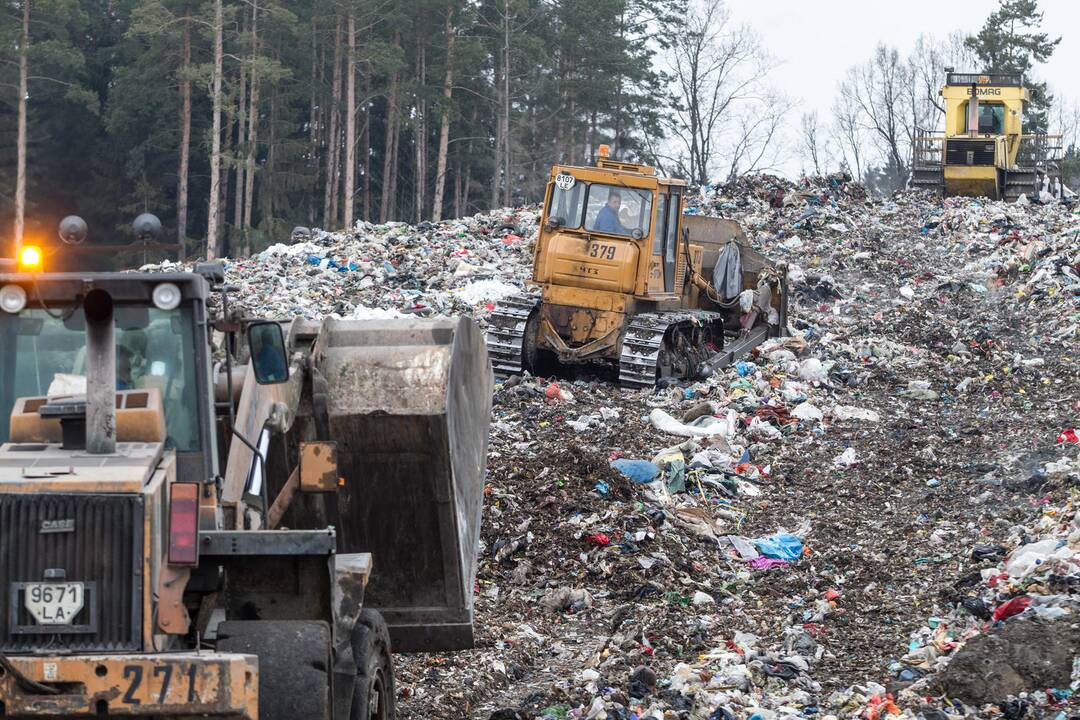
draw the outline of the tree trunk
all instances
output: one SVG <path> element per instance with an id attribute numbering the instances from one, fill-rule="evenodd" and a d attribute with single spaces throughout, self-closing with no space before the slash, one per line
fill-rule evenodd
<path id="1" fill-rule="evenodd" d="M 503 135 L 505 147 L 504 152 L 504 200 L 503 205 L 507 207 L 511 206 L 512 190 L 512 155 L 511 151 L 512 145 L 510 137 L 510 110 L 511 106 L 510 93 L 510 77 L 511 73 L 510 58 L 510 7 L 509 0 L 505 0 L 504 7 L 504 43 L 503 47 L 504 61 L 504 67 L 503 80 L 504 84 L 503 103 Z"/>
<path id="2" fill-rule="evenodd" d="M 218 212 L 220 190 L 221 136 L 221 89 L 223 57 L 223 0 L 215 0 L 214 5 L 215 18 L 214 31 L 214 65 L 212 85 L 212 127 L 210 173 L 210 203 L 208 215 L 207 248 L 206 254 L 208 261 L 217 258 Z"/>
<path id="3" fill-rule="evenodd" d="M 245 174 L 244 209 L 243 242 L 243 257 L 249 257 L 252 251 L 252 243 L 251 232 L 252 228 L 255 163 L 259 114 L 258 106 L 260 84 L 257 68 L 258 46 L 257 22 L 259 9 L 258 0 L 254 0 L 252 4 L 251 39 L 251 84 L 246 144 L 247 152 Z"/>
<path id="4" fill-rule="evenodd" d="M 333 230 L 337 224 L 339 166 L 340 162 L 339 120 L 340 114 L 342 73 L 341 64 L 342 42 L 342 27 L 341 18 L 337 17 L 335 31 L 331 109 L 327 147 L 327 175 L 324 199 L 324 216 L 323 223 L 326 229 Z"/>
<path id="5" fill-rule="evenodd" d="M 189 77 L 191 57 L 190 19 L 187 15 L 191 9 L 185 6 L 185 20 L 182 39 L 182 70 L 183 78 L 181 82 L 181 137 L 177 197 L 177 230 L 178 258 L 182 263 L 186 258 L 186 246 L 188 203 L 188 183 L 191 122 L 191 82 Z"/>
<path id="6" fill-rule="evenodd" d="M 417 91 L 415 102 L 416 121 L 414 127 L 415 163 L 414 176 L 415 198 L 414 217 L 417 224 L 422 221 L 425 202 L 426 164 L 426 105 L 423 95 L 426 84 L 425 80 L 426 70 L 425 46 L 421 43 L 417 49 L 416 70 Z"/>
<path id="7" fill-rule="evenodd" d="M 469 139 L 465 143 L 464 151 L 459 150 L 457 154 L 458 164 L 458 174 L 463 176 L 461 180 L 461 198 L 457 201 L 459 205 L 456 211 L 456 217 L 460 218 L 467 214 L 469 209 L 469 199 L 471 188 L 472 152 L 473 141 Z M 480 116 L 480 106 L 474 103 L 470 119 L 470 130 L 467 134 L 471 137 L 475 133 L 472 129 L 477 127 Z"/>
<path id="8" fill-rule="evenodd" d="M 28 68 L 30 0 L 22 0 L 23 20 L 19 51 L 19 87 L 17 133 L 17 166 L 15 200 L 14 241 L 14 255 L 17 259 L 21 252 L 24 234 L 26 201 L 27 121 Z"/>
<path id="9" fill-rule="evenodd" d="M 443 199 L 445 186 L 450 123 L 450 105 L 452 97 L 453 69 L 453 57 L 456 34 L 452 22 L 452 8 L 448 8 L 445 29 L 447 40 L 446 69 L 443 87 L 443 104 L 441 110 L 439 142 L 437 154 L 437 162 L 432 214 L 432 222 L 439 222 L 442 218 Z"/>
<path id="10" fill-rule="evenodd" d="M 456 153 L 455 161 L 454 184 L 453 189 L 454 211 L 454 217 L 458 218 L 462 217 L 462 199 L 461 195 L 462 189 L 462 179 L 461 175 L 462 171 L 460 155 Z"/>
<path id="11" fill-rule="evenodd" d="M 370 164 L 371 142 L 371 67 L 367 64 L 364 74 L 364 123 L 362 137 L 361 153 L 363 164 L 362 193 L 362 219 L 369 222 L 371 218 L 371 175 Z"/>
<path id="12" fill-rule="evenodd" d="M 502 116 L 501 112 L 503 85 L 497 68 L 495 75 L 495 85 L 497 102 L 495 128 L 495 154 L 493 166 L 493 174 L 490 203 L 490 209 L 494 210 L 499 206 L 500 198 L 500 185 L 502 178 L 503 159 L 502 154 L 504 145 Z M 501 51 L 496 61 L 496 68 L 501 64 Z"/>
<path id="13" fill-rule="evenodd" d="M 380 222 L 387 222 L 393 214 L 393 205 L 396 188 L 396 159 L 398 123 L 398 94 L 399 72 L 395 69 L 390 78 L 387 99 L 387 118 L 385 136 L 384 165 L 382 179 L 380 214 Z M 394 47 L 400 47 L 400 31 L 394 31 Z"/>
<path id="14" fill-rule="evenodd" d="M 318 64 L 319 50 L 317 32 L 317 17 L 312 17 L 312 30 L 311 81 L 311 89 L 309 111 L 309 170 L 311 174 L 311 186 L 308 195 L 308 221 L 309 227 L 315 225 L 316 217 L 315 199 L 318 185 L 320 164 L 318 153 L 318 128 L 319 124 L 317 94 L 318 83 Z"/>
<path id="15" fill-rule="evenodd" d="M 351 229 L 353 225 L 353 217 L 356 161 L 355 154 L 356 112 L 355 69 L 356 37 L 354 12 L 350 10 L 348 18 L 348 25 L 347 34 L 348 42 L 346 94 L 345 163 L 343 208 L 344 224 L 345 229 Z"/>
<path id="16" fill-rule="evenodd" d="M 263 176 L 263 180 L 260 185 L 263 202 L 261 206 L 261 213 L 265 228 L 274 218 L 274 199 L 276 188 L 275 159 L 277 100 L 276 86 L 272 84 L 270 88 L 270 104 L 268 118 L 268 129 L 266 171 Z"/>
<path id="17" fill-rule="evenodd" d="M 239 80 L 237 122 L 238 127 L 235 145 L 236 155 L 234 159 L 234 210 L 231 236 L 242 231 L 244 214 L 244 163 L 239 161 L 244 146 L 245 124 L 248 116 L 247 103 L 247 71 L 241 62 Z M 228 137 L 232 136 L 232 121 L 230 119 Z M 243 24 L 246 30 L 246 16 Z"/>
<path id="18" fill-rule="evenodd" d="M 230 185 L 228 168 L 233 161 L 233 132 L 235 109 L 231 98 L 226 98 L 228 109 L 225 113 L 227 120 L 224 131 L 221 155 L 223 159 L 224 167 L 221 185 L 221 192 L 218 223 L 222 234 L 220 245 L 222 255 L 227 256 L 233 254 L 233 245 L 234 235 L 240 224 L 236 222 L 231 228 L 226 221 Z M 242 186 L 238 180 L 234 195 L 239 199 L 242 194 Z M 239 202 L 236 207 L 240 207 Z"/>

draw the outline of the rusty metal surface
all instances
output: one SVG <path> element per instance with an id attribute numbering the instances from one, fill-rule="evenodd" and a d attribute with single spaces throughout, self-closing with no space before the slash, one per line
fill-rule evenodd
<path id="1" fill-rule="evenodd" d="M 337 442 L 340 474 L 346 481 L 337 493 L 339 551 L 373 553 L 376 565 L 366 592 L 366 603 L 385 614 L 396 649 L 453 649 L 472 645 L 472 601 L 493 379 L 481 333 L 473 321 L 466 319 L 361 321 L 325 320 L 312 360 L 326 384 L 327 437 Z M 417 625 L 454 626 L 456 635 L 446 643 L 418 647 L 399 642 L 397 628 Z"/>
<path id="2" fill-rule="evenodd" d="M 107 492 L 139 492 L 155 471 L 163 455 L 163 445 L 156 443 L 119 443 L 114 454 L 108 456 L 90 455 L 82 451 L 62 450 L 59 444 L 26 446 L 7 443 L 0 446 L 0 492 L 65 492 L 84 493 Z"/>
<path id="3" fill-rule="evenodd" d="M 37 717 L 60 718 L 93 717 L 102 715 L 119 716 L 187 717 L 200 716 L 258 719 L 258 659 L 250 655 L 203 652 L 149 655 L 102 655 L 42 657 L 10 657 L 10 664 L 22 678 L 55 690 L 55 695 L 28 691 L 12 671 L 0 674 L 0 695 L 7 717 Z"/>
<path id="4" fill-rule="evenodd" d="M 300 442 L 299 451 L 300 489 L 304 492 L 331 492 L 336 491 L 339 485 L 339 477 L 337 461 L 337 444 L 331 441 Z"/>
<path id="5" fill-rule="evenodd" d="M 190 624 L 190 617 L 183 603 L 183 594 L 191 574 L 191 567 L 180 567 L 163 564 L 160 571 L 157 589 L 157 624 L 156 631 L 166 634 L 175 635 L 185 635 L 188 631 Z"/>
<path id="6" fill-rule="evenodd" d="M 299 489 L 300 483 L 300 470 L 298 466 L 290 475 L 287 481 L 282 487 L 267 513 L 266 518 L 267 528 L 276 529 Z"/>

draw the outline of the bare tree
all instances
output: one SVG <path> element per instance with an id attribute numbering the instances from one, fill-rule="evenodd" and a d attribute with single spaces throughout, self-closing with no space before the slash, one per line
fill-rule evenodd
<path id="1" fill-rule="evenodd" d="M 763 157 L 768 148 L 752 147 L 746 143 L 762 137 L 774 138 L 777 127 L 769 127 L 778 109 L 767 104 L 776 97 L 768 97 L 763 81 L 776 64 L 764 51 L 759 37 L 747 26 L 733 26 L 729 11 L 719 2 L 706 2 L 703 6 L 691 5 L 684 22 L 669 41 L 671 45 L 669 71 L 674 80 L 674 90 L 678 103 L 667 122 L 668 129 L 678 146 L 676 165 L 694 183 L 705 184 L 721 162 L 727 166 L 728 174 L 734 171 L 748 171 L 755 156 Z"/>
<path id="2" fill-rule="evenodd" d="M 209 261 L 217 257 L 218 219 L 218 206 L 220 199 L 221 133 L 221 94 L 223 55 L 223 0 L 214 0 L 214 64 L 212 82 L 212 118 L 210 170 L 211 174 L 206 256 Z"/>
<path id="3" fill-rule="evenodd" d="M 1049 127 L 1051 132 L 1061 136 L 1061 146 L 1066 152 L 1073 148 L 1073 151 L 1080 150 L 1080 104 L 1075 101 L 1071 101 L 1062 94 L 1054 94 L 1054 103 L 1051 109 Z"/>
<path id="4" fill-rule="evenodd" d="M 728 123 L 732 131 L 725 134 L 720 156 L 727 159 L 727 168 L 725 178 L 729 182 L 742 175 L 756 172 L 775 171 L 786 156 L 787 148 L 780 137 L 787 115 L 793 106 L 790 100 L 778 91 L 768 90 L 752 103 L 740 105 L 732 112 Z"/>
<path id="5" fill-rule="evenodd" d="M 19 86 L 17 130 L 17 170 L 15 200 L 14 243 L 15 257 L 18 257 L 22 246 L 25 224 L 26 189 L 27 137 L 27 107 L 30 7 L 29 0 L 22 0 L 22 29 L 19 46 Z"/>
<path id="6" fill-rule="evenodd" d="M 910 150 L 910 140 L 914 131 L 909 105 L 911 80 L 909 66 L 902 61 L 897 49 L 879 45 L 871 60 L 850 70 L 847 82 L 841 87 L 850 93 L 850 99 L 857 105 L 864 123 L 875 143 L 894 184 L 898 186 L 906 180 Z"/>
<path id="7" fill-rule="evenodd" d="M 821 175 L 821 151 L 818 112 L 815 110 L 808 113 L 802 113 L 800 127 L 800 138 L 805 158 L 811 161 L 813 169 L 815 175 Z"/>
<path id="8" fill-rule="evenodd" d="M 856 178 L 861 180 L 863 175 L 864 145 L 859 108 L 854 99 L 855 92 L 851 85 L 850 78 L 841 83 L 840 90 L 832 108 L 832 122 L 830 131 L 831 137 L 837 148 L 843 164 L 849 171 L 853 170 Z"/>

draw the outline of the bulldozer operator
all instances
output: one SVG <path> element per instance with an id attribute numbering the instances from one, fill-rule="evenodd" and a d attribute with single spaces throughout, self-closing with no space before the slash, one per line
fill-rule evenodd
<path id="1" fill-rule="evenodd" d="M 620 222 L 619 212 L 622 202 L 621 193 L 616 189 L 612 189 L 609 193 L 607 201 L 597 214 L 594 224 L 594 231 L 623 235 L 629 235 L 631 231 Z"/>

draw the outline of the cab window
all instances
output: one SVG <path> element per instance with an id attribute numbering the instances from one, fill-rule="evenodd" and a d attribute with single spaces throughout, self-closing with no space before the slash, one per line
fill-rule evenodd
<path id="1" fill-rule="evenodd" d="M 1005 106 L 1000 103 L 996 103 L 980 102 L 978 109 L 978 124 L 977 133 L 982 134 L 992 134 L 996 135 L 1004 133 Z M 964 116 L 965 122 L 965 132 L 969 131 L 967 112 Z"/>
<path id="2" fill-rule="evenodd" d="M 166 446 L 182 452 L 200 450 L 194 350 L 192 308 L 184 306 L 168 311 L 151 308 L 117 305 L 116 310 L 116 377 L 118 390 L 158 388 L 163 398 L 167 432 Z M 28 307 L 17 314 L 0 313 L 0 444 L 9 440 L 9 418 L 15 399 L 19 397 L 77 395 L 85 393 L 85 323 L 81 306 L 56 306 L 48 309 Z"/>
<path id="3" fill-rule="evenodd" d="M 548 219 L 557 219 L 560 227 L 573 229 L 581 226 L 584 204 L 584 197 L 589 184 L 578 181 L 568 191 L 553 185 L 552 199 L 549 205 Z"/>
<path id="4" fill-rule="evenodd" d="M 595 183 L 589 186 L 588 193 L 585 229 L 591 231 L 624 236 L 643 236 L 648 234 L 651 222 L 652 208 L 652 192 L 647 190 Z"/>

